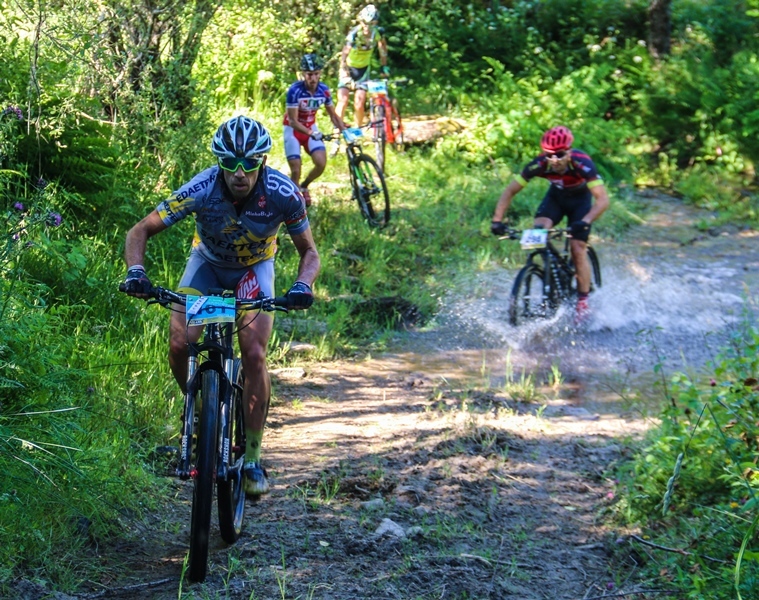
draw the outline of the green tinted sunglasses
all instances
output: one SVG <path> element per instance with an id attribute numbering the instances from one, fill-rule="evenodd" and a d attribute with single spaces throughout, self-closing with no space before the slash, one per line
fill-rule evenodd
<path id="1" fill-rule="evenodd" d="M 218 163 L 221 168 L 227 171 L 236 172 L 240 168 L 247 173 L 254 171 L 260 168 L 263 163 L 264 157 L 240 158 L 235 157 L 233 158 L 226 157 L 224 158 L 219 158 Z"/>

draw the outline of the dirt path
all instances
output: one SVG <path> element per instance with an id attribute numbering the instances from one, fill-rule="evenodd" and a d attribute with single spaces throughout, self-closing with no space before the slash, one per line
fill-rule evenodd
<path id="1" fill-rule="evenodd" d="M 706 216 L 672 200 L 650 197 L 656 211 L 623 242 L 602 241 L 605 289 L 596 296 L 594 320 L 581 332 L 567 326 L 566 317 L 523 332 L 506 327 L 504 298 L 514 274 L 506 271 L 495 287 L 493 275 L 468 281 L 476 299 L 460 307 L 452 303 L 427 330 L 399 336 L 396 350 L 383 355 L 282 370 L 274 374 L 275 395 L 265 442 L 265 460 L 274 488 L 263 501 L 249 504 L 242 538 L 234 547 L 225 547 L 214 533 L 209 577 L 205 584 L 180 587 L 190 511 L 190 483 L 169 479 L 170 503 L 118 544 L 93 547 L 104 567 L 100 581 L 86 582 L 78 598 L 391 599 L 589 599 L 643 588 L 619 541 L 622 535 L 604 521 L 614 503 L 614 485 L 606 475 L 611 464 L 624 456 L 629 439 L 639 436 L 649 424 L 640 393 L 635 403 L 621 401 L 635 387 L 646 387 L 651 366 L 668 354 L 696 368 L 710 357 L 701 340 L 710 331 L 719 339 L 737 317 L 742 286 L 756 286 L 759 275 L 759 242 L 756 233 L 734 229 L 702 234 L 693 226 Z M 658 331 L 656 340 L 635 335 L 643 326 Z M 648 284 L 662 296 L 652 299 Z"/>

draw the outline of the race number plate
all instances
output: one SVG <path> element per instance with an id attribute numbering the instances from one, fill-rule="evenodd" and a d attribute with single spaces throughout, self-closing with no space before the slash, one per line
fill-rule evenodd
<path id="1" fill-rule="evenodd" d="M 351 143 L 356 140 L 363 136 L 363 132 L 358 128 L 346 128 L 342 133 L 344 138 L 346 142 Z"/>
<path id="2" fill-rule="evenodd" d="M 546 247 L 547 242 L 548 232 L 546 229 L 529 229 L 523 231 L 522 236 L 520 240 L 520 244 L 523 249 L 529 249 L 542 248 Z"/>
<path id="3" fill-rule="evenodd" d="M 368 80 L 367 83 L 367 89 L 370 94 L 387 94 L 387 81 L 383 80 Z"/>
<path id="4" fill-rule="evenodd" d="M 215 323 L 234 322 L 236 314 L 236 301 L 234 297 L 205 296 L 194 296 L 188 295 L 186 314 L 187 325 L 204 325 L 208 323 Z"/>

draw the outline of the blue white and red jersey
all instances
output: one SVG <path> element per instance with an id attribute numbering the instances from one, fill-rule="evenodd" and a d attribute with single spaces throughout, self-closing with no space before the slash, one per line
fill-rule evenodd
<path id="1" fill-rule="evenodd" d="M 552 171 L 546 155 L 542 154 L 529 162 L 515 179 L 524 187 L 532 178 L 539 177 L 549 180 L 553 188 L 560 190 L 578 191 L 584 187 L 591 188 L 604 184 L 591 158 L 581 150 L 571 149 L 567 171 L 561 174 Z"/>
<path id="2" fill-rule="evenodd" d="M 304 81 L 298 81 L 290 86 L 286 95 L 286 108 L 298 108 L 298 122 L 309 129 L 316 121 L 316 113 L 322 105 L 329 106 L 333 106 L 333 102 L 331 93 L 329 89 L 324 83 L 320 82 L 313 93 L 308 90 Z M 284 125 L 290 125 L 288 114 L 286 112 L 283 121 Z"/>

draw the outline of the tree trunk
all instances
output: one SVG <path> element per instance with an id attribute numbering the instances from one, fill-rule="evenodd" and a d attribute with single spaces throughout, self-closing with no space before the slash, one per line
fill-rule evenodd
<path id="1" fill-rule="evenodd" d="M 671 0 L 650 0 L 648 11 L 649 23 L 649 50 L 652 55 L 656 57 L 661 57 L 670 54 L 671 34 Z"/>

